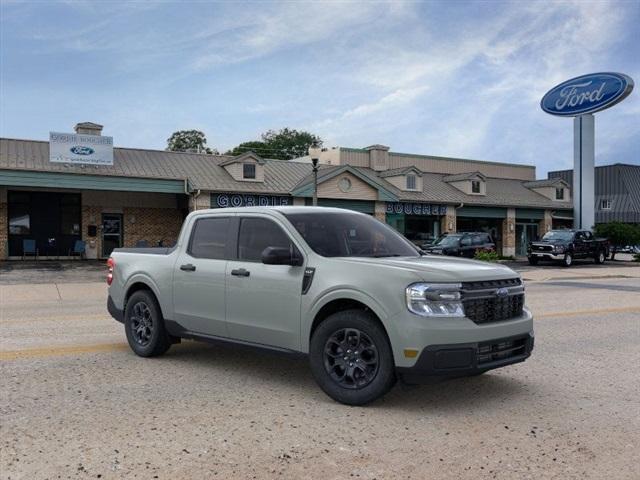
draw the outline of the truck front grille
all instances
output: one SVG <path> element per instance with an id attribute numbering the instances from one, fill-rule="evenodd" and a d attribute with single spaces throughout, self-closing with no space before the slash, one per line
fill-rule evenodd
<path id="1" fill-rule="evenodd" d="M 524 307 L 524 287 L 519 277 L 514 279 L 467 282 L 462 284 L 462 299 L 465 315 L 475 323 L 482 324 L 507 320 L 521 315 Z"/>

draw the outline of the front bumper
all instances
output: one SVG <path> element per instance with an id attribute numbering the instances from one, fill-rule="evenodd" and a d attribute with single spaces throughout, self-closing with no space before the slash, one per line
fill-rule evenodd
<path id="1" fill-rule="evenodd" d="M 107 305 L 107 309 L 110 315 L 116 320 L 121 323 L 124 323 L 124 312 L 116 307 L 116 306 L 111 296 L 108 296 Z"/>
<path id="2" fill-rule="evenodd" d="M 534 339 L 533 330 L 527 334 L 489 340 L 480 342 L 439 345 L 430 345 L 423 350 L 415 364 L 411 367 L 397 367 L 397 371 L 405 383 L 421 383 L 426 382 L 435 377 L 448 377 L 467 376 L 481 373 L 489 370 L 524 361 L 531 355 L 534 345 Z"/>
<path id="3" fill-rule="evenodd" d="M 566 253 L 562 253 L 544 252 L 533 251 L 528 253 L 528 257 L 532 258 L 552 260 L 556 261 L 560 261 L 564 259 Z"/>

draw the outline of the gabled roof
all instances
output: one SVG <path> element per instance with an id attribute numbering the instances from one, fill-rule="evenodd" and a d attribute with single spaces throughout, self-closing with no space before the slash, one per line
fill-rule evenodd
<path id="1" fill-rule="evenodd" d="M 384 201 L 398 201 L 397 197 L 390 189 L 391 185 L 385 181 L 378 178 L 372 170 L 373 174 L 364 173 L 362 168 L 358 168 L 348 165 L 328 166 L 319 169 L 318 176 L 318 185 L 343 173 L 349 173 L 357 177 L 378 191 L 379 200 Z M 305 197 L 313 195 L 313 174 L 306 176 L 291 192 L 291 195 Z"/>
<path id="2" fill-rule="evenodd" d="M 471 180 L 477 178 L 484 180 L 486 180 L 486 176 L 477 171 L 473 172 L 463 173 L 458 174 L 450 175 L 443 177 L 443 181 L 448 182 L 454 182 L 467 180 Z"/>
<path id="3" fill-rule="evenodd" d="M 558 186 L 569 187 L 568 183 L 560 178 L 548 178 L 550 179 L 545 179 L 526 182 L 524 184 L 525 187 L 530 188 L 555 187 Z"/>
<path id="4" fill-rule="evenodd" d="M 242 163 L 248 160 L 253 160 L 262 165 L 266 162 L 264 159 L 252 151 L 248 151 L 240 155 L 232 157 L 230 157 L 223 161 L 218 165 L 224 166 L 236 163 Z"/>
<path id="5" fill-rule="evenodd" d="M 224 193 L 248 193 L 278 195 L 311 196 L 313 191 L 312 166 L 308 163 L 264 159 L 264 182 L 250 182 L 233 180 L 222 164 L 230 160 L 238 161 L 239 157 L 130 148 L 114 148 L 114 164 L 98 166 L 56 163 L 49 162 L 49 145 L 47 141 L 21 140 L 0 138 L 0 178 L 4 171 L 17 172 L 45 172 L 92 177 L 98 176 L 128 178 L 188 180 L 191 189 Z M 443 180 L 456 175 L 422 172 L 423 191 L 403 191 L 391 184 L 379 173 L 369 168 L 344 165 L 335 166 L 321 165 L 318 174 L 320 183 L 347 171 L 378 190 L 380 201 L 428 202 L 432 203 L 514 207 L 547 208 L 555 210 L 572 209 L 572 203 L 553 201 L 525 186 L 522 180 L 486 177 L 486 196 L 468 195 Z M 624 167 L 629 171 L 624 176 L 629 183 L 630 192 L 626 197 L 632 210 L 631 203 L 640 205 L 640 167 Z"/>
<path id="6" fill-rule="evenodd" d="M 422 176 L 423 172 L 414 166 L 408 166 L 410 167 L 405 167 L 386 170 L 379 173 L 379 177 L 383 178 L 387 177 L 391 177 L 405 175 L 409 173 L 414 173 L 419 176 Z"/>
<path id="7" fill-rule="evenodd" d="M 0 175 L 3 170 L 30 171 L 118 177 L 189 180 L 190 188 L 221 192 L 244 192 L 286 195 L 303 178 L 311 172 L 311 165 L 284 161 L 264 159 L 264 182 L 250 182 L 234 180 L 221 164 L 233 157 L 200 153 L 128 148 L 114 148 L 114 164 L 96 166 L 59 163 L 49 162 L 49 141 L 43 141 L 0 138 Z"/>

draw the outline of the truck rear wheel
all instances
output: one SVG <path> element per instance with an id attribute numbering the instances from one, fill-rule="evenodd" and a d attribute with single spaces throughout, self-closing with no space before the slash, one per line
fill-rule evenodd
<path id="1" fill-rule="evenodd" d="M 150 357 L 162 355 L 168 350 L 171 345 L 170 339 L 166 331 L 163 318 L 158 304 L 153 294 L 146 290 L 139 290 L 132 294 L 127 302 L 125 310 L 125 330 L 127 339 L 130 347 L 136 355 L 143 357 Z"/>
<path id="2" fill-rule="evenodd" d="M 310 366 L 315 379 L 324 392 L 336 401 L 350 405 L 363 405 L 375 400 L 389 391 L 396 382 L 393 354 L 385 331 L 369 313 L 358 310 L 347 310 L 332 314 L 317 327 L 311 339 L 310 348 Z"/>

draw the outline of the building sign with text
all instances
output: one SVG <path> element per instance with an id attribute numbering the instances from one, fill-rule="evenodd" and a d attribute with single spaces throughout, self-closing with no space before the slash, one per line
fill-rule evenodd
<path id="1" fill-rule="evenodd" d="M 113 137 L 94 135 L 50 132 L 49 149 L 49 162 L 58 163 L 101 165 L 113 165 Z"/>
<path id="2" fill-rule="evenodd" d="M 262 195 L 242 194 L 211 194 L 211 208 L 243 207 L 247 206 L 284 206 L 292 204 L 292 199 L 288 196 Z"/>
<path id="3" fill-rule="evenodd" d="M 446 214 L 447 206 L 445 205 L 437 205 L 421 203 L 397 202 L 386 202 L 386 214 L 427 215 L 432 215 L 437 216 Z"/>

